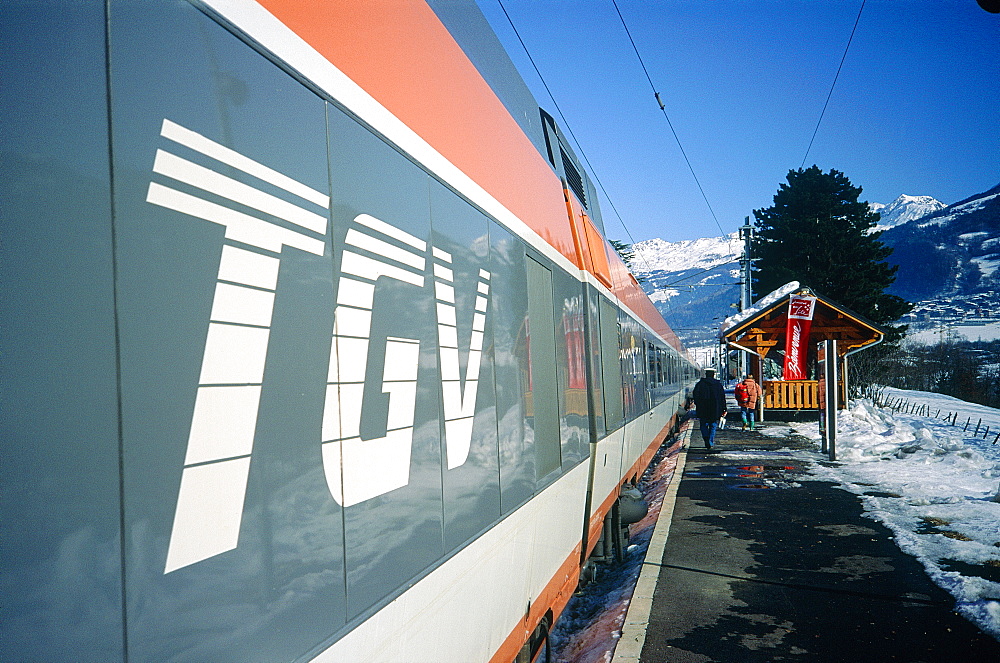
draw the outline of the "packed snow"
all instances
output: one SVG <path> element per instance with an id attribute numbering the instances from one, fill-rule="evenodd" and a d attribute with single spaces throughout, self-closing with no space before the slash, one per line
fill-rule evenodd
<path id="1" fill-rule="evenodd" d="M 1000 504 L 995 500 L 1000 490 L 1000 444 L 994 444 L 1000 429 L 1000 411 L 935 393 L 886 389 L 890 403 L 895 399 L 927 407 L 922 415 L 876 406 L 868 399 L 854 401 L 838 417 L 835 464 L 813 465 L 813 475 L 838 482 L 846 489 L 861 495 L 866 514 L 891 528 L 901 549 L 921 561 L 932 580 L 955 597 L 957 611 L 1000 640 Z M 788 426 L 798 434 L 820 441 L 816 423 L 793 423 Z M 950 414 L 954 423 L 944 420 Z"/>

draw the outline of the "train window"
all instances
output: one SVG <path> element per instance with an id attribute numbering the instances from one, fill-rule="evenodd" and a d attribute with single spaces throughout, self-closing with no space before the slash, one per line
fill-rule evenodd
<path id="1" fill-rule="evenodd" d="M 620 356 L 621 340 L 621 334 L 617 317 L 617 310 L 608 302 L 602 299 L 600 307 L 601 353 L 604 384 L 604 398 L 606 427 L 608 431 L 614 431 L 623 424 L 623 392 Z"/>
<path id="2" fill-rule="evenodd" d="M 657 359 L 658 359 L 655 346 L 651 342 L 647 344 L 647 358 L 648 366 L 647 370 L 650 388 L 655 388 L 659 384 L 658 373 L 659 375 Z"/>
<path id="3" fill-rule="evenodd" d="M 528 292 L 533 294 L 528 300 L 528 331 L 530 408 L 527 415 L 533 423 L 536 464 L 536 478 L 541 479 L 561 466 L 560 433 L 558 423 L 558 407 L 555 352 L 555 332 L 553 314 L 552 275 L 550 270 L 529 256 L 526 261 Z"/>
<path id="4" fill-rule="evenodd" d="M 623 377 L 623 408 L 626 421 L 631 421 L 639 416 L 648 409 L 648 395 L 646 369 L 645 346 L 638 323 L 632 318 L 623 314 L 620 319 L 621 335 L 621 369 Z"/>
<path id="5" fill-rule="evenodd" d="M 493 346 L 498 436 L 502 451 L 499 457 L 502 513 L 508 513 L 528 500 L 535 492 L 536 478 L 534 451 L 531 441 L 533 433 L 526 420 L 531 410 L 531 393 L 529 389 L 528 334 L 528 306 L 525 245 L 500 225 L 491 221 L 489 229 L 491 275 L 489 322 Z"/>
<path id="6" fill-rule="evenodd" d="M 587 397 L 587 378 L 584 327 L 584 305 L 581 286 L 577 280 L 562 272 L 554 272 L 553 277 L 553 292 L 557 329 L 555 349 L 557 360 L 559 423 L 563 464 L 568 466 L 584 458 L 590 452 L 588 447 L 590 418 Z"/>

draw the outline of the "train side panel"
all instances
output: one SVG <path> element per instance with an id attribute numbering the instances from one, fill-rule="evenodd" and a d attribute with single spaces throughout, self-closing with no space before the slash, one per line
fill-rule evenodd
<path id="1" fill-rule="evenodd" d="M 374 17 L 394 11 L 398 3 L 307 5 L 283 0 L 144 4 L 113 0 L 66 9 L 56 2 L 3 10 L 4 52 L 17 78 L 3 88 L 5 136 L 2 188 L 5 203 L 3 377 L 2 583 L 5 609 L 0 657 L 13 660 L 511 661 L 540 624 L 556 618 L 577 585 L 586 529 L 611 510 L 622 483 L 643 471 L 680 395 L 659 393 L 664 373 L 649 370 L 667 346 L 658 327 L 620 307 L 632 288 L 613 259 L 614 289 L 580 268 L 588 263 L 574 241 L 563 184 L 423 3 L 403 3 L 410 20 L 388 27 Z M 409 69 L 378 69 L 413 56 Z M 466 122 L 441 122 L 442 109 Z"/>
<path id="2" fill-rule="evenodd" d="M 2 209 L 0 254 L 0 436 L 4 455 L 0 468 L 0 590 L 0 660 L 122 660 L 124 648 L 120 513 L 118 403 L 115 345 L 115 319 L 105 54 L 105 11 L 99 3 L 62 5 L 58 13 L 40 15 L 34 3 L 5 3 L 0 9 L 0 53 L 5 69 L 0 90 L 0 197 Z"/>

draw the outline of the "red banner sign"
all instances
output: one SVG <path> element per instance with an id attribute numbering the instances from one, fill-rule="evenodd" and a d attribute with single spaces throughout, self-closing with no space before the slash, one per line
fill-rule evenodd
<path id="1" fill-rule="evenodd" d="M 806 363 L 809 337 L 816 301 L 815 297 L 796 296 L 792 295 L 789 301 L 786 330 L 785 356 L 783 368 L 783 380 L 807 380 Z"/>

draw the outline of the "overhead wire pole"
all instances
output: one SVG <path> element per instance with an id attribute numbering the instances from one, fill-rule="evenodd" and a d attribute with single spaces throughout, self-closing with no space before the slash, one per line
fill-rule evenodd
<path id="1" fill-rule="evenodd" d="M 744 242 L 744 250 L 742 258 L 740 259 L 741 295 L 739 308 L 740 312 L 746 311 L 752 305 L 752 265 L 754 261 L 751 257 L 751 250 L 753 234 L 753 227 L 750 223 L 750 217 L 746 216 L 744 225 L 739 228 L 739 236 Z M 748 373 L 747 362 L 749 358 L 745 352 L 739 352 L 739 368 L 740 378 Z M 760 381 L 763 385 L 763 375 L 759 375 Z M 763 371 L 763 365 L 760 370 Z"/>
<path id="2" fill-rule="evenodd" d="M 822 121 L 831 98 L 836 84 L 845 61 L 851 44 L 860 20 L 865 4 L 866 0 L 862 0 L 861 6 L 839 65 L 819 118 L 800 166 L 800 170 L 803 169 L 810 152 Z"/>

